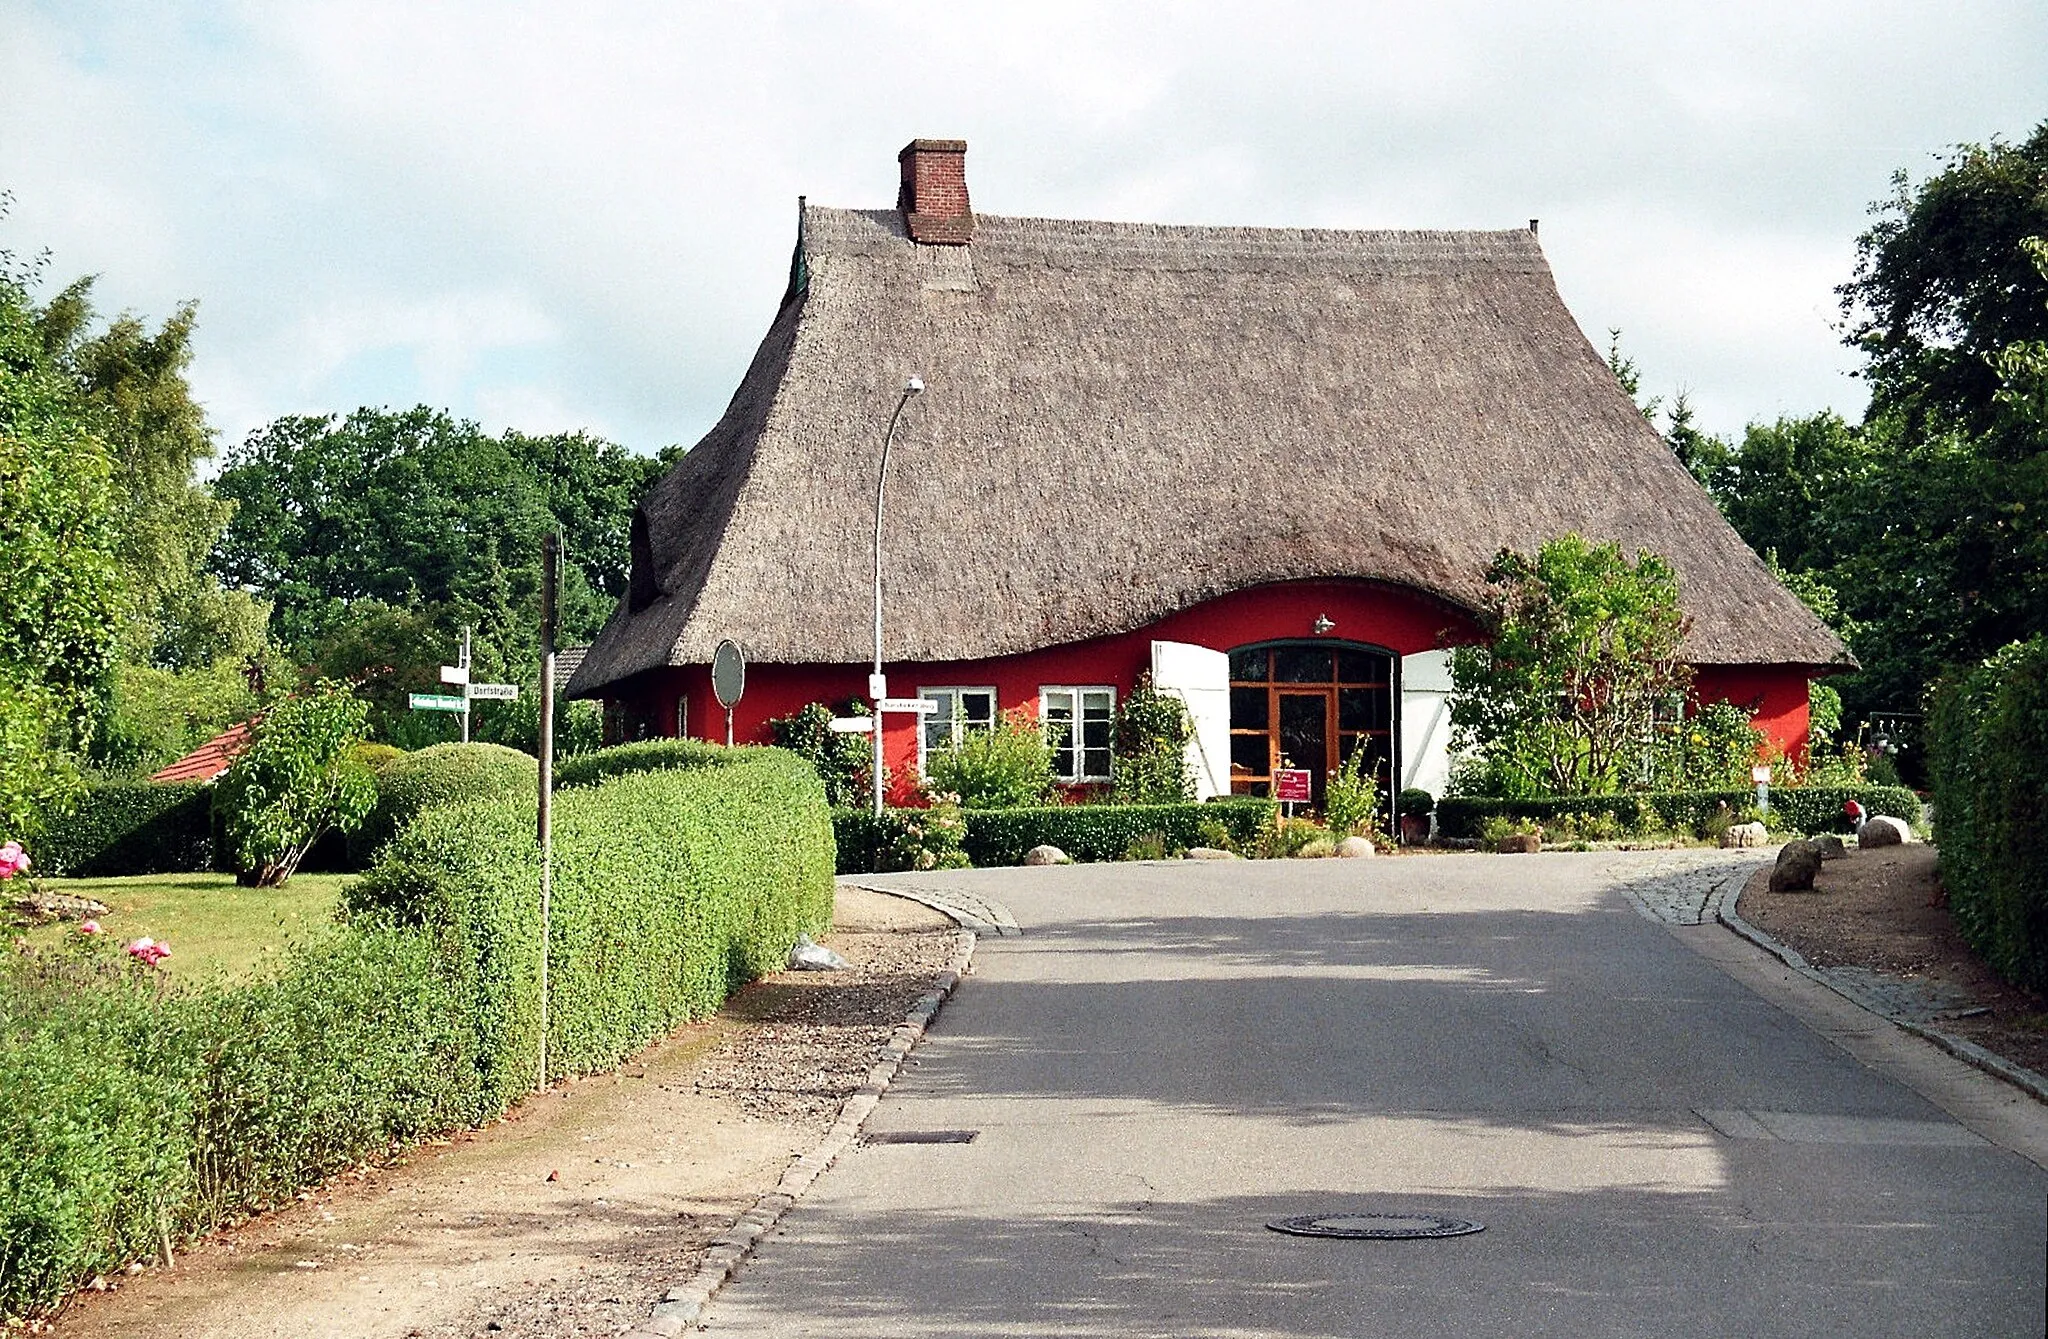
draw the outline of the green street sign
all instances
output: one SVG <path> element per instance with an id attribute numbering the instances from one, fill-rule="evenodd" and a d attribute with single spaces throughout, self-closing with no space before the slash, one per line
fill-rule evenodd
<path id="1" fill-rule="evenodd" d="M 429 694 L 413 693 L 409 695 L 409 704 L 412 709 L 418 710 L 462 712 L 466 709 L 466 701 L 464 697 Z"/>

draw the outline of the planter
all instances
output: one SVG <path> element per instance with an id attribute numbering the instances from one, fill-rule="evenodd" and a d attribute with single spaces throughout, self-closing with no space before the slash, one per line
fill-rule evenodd
<path id="1" fill-rule="evenodd" d="M 1428 841 L 1430 830 L 1430 820 L 1428 814 L 1402 814 L 1400 818 L 1400 835 L 1403 845 L 1423 845 Z"/>

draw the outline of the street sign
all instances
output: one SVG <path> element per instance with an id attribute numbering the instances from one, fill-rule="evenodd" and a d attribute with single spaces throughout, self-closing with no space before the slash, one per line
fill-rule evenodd
<path id="1" fill-rule="evenodd" d="M 440 680 L 443 684 L 452 685 L 466 685 L 469 681 L 469 669 L 467 665 L 442 665 L 440 669 Z"/>
<path id="2" fill-rule="evenodd" d="M 1278 769 L 1274 774 L 1274 799 L 1289 803 L 1310 801 L 1312 797 L 1312 778 L 1309 769 Z"/>
<path id="3" fill-rule="evenodd" d="M 414 693 L 408 695 L 411 709 L 432 711 L 465 712 L 467 705 L 466 698 L 457 696 Z"/>
<path id="4" fill-rule="evenodd" d="M 468 697 L 473 700 L 490 700 L 507 701 L 516 700 L 519 694 L 518 686 L 514 684 L 498 683 L 470 683 L 468 687 Z"/>
<path id="5" fill-rule="evenodd" d="M 715 697 L 722 707 L 730 709 L 741 699 L 744 690 L 745 668 L 744 656 L 738 644 L 729 638 L 720 642 L 715 650 L 711 667 L 712 686 Z"/>
<path id="6" fill-rule="evenodd" d="M 849 717 L 833 718 L 828 725 L 831 732 L 853 734 L 863 734 L 872 732 L 874 721 L 872 716 Z"/>
<path id="7" fill-rule="evenodd" d="M 937 711 L 939 705 L 935 700 L 919 698 L 882 698 L 879 704 L 881 711 L 923 714 L 930 714 Z"/>

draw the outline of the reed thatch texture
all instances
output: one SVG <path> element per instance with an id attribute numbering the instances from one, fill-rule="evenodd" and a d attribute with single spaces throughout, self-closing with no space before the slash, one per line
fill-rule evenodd
<path id="1" fill-rule="evenodd" d="M 879 443 L 906 374 L 920 374 L 929 389 L 907 408 L 892 453 L 884 541 L 891 662 L 992 657 L 1137 628 L 1194 603 L 1259 583 L 1302 578 L 1362 578 L 1405 583 L 1469 609 L 1483 600 L 1482 569 L 1504 545 L 1527 551 L 1568 530 L 1662 553 L 1675 562 L 1693 625 L 1686 651 L 1695 664 L 1847 664 L 1843 645 L 1767 573 L 1625 395 L 1562 304 L 1532 232 L 1362 232 L 1172 227 L 978 216 L 971 246 L 921 246 L 908 240 L 899 212 L 809 208 L 801 224 L 805 284 L 792 289 L 723 420 L 644 499 L 642 607 L 621 606 L 574 678 L 578 696 L 659 665 L 703 664 L 724 636 L 766 662 L 859 662 L 869 656 L 872 503 Z"/>

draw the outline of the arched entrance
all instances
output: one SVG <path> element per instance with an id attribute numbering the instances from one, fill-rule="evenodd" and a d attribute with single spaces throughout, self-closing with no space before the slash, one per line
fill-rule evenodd
<path id="1" fill-rule="evenodd" d="M 1322 640 L 1256 643 L 1230 651 L 1231 793 L 1269 796 L 1275 769 L 1286 765 L 1311 771 L 1313 806 L 1321 808 L 1328 776 L 1361 748 L 1382 792 L 1382 822 L 1392 822 L 1397 745 L 1393 709 L 1398 693 L 1399 657 L 1388 649 L 1370 644 Z"/>

